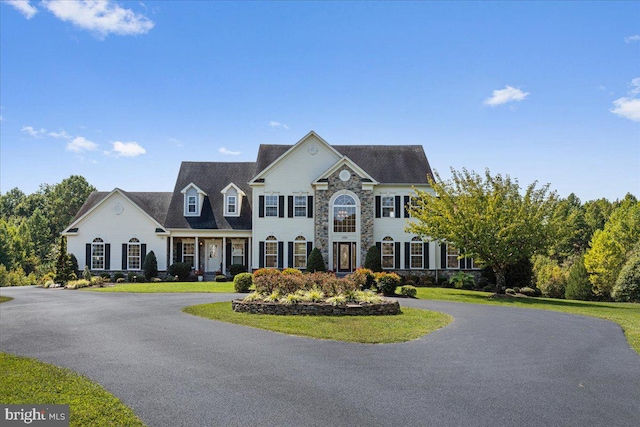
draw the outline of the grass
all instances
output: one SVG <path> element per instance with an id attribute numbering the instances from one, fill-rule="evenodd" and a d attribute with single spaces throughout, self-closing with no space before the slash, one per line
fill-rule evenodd
<path id="1" fill-rule="evenodd" d="M 233 282 L 159 282 L 157 283 L 127 283 L 117 284 L 113 286 L 100 288 L 84 288 L 83 291 L 102 292 L 148 293 L 235 293 Z"/>
<path id="2" fill-rule="evenodd" d="M 412 340 L 443 327 L 453 320 L 451 316 L 436 312 L 402 307 L 402 314 L 381 316 L 293 316 L 240 313 L 232 311 L 230 302 L 223 302 L 191 306 L 183 308 L 184 312 L 206 318 L 288 334 L 314 338 L 363 343 L 394 343 Z"/>
<path id="3" fill-rule="evenodd" d="M 7 302 L 13 300 L 13 298 L 11 297 L 4 296 L 0 296 L 0 303 Z"/>
<path id="4" fill-rule="evenodd" d="M 144 426 L 143 422 L 134 414 L 132 410 L 98 384 L 91 381 L 84 377 L 69 370 L 28 358 L 0 352 L 0 401 L 4 404 L 70 404 L 70 426 Z"/>
<path id="5" fill-rule="evenodd" d="M 640 354 L 640 304 L 634 303 L 597 302 L 543 298 L 489 298 L 492 294 L 487 292 L 469 291 L 446 288 L 417 288 L 417 297 L 421 299 L 441 300 L 446 301 L 526 308 L 548 310 L 580 315 L 584 315 L 608 320 L 618 323 L 622 328 L 631 347 Z"/>

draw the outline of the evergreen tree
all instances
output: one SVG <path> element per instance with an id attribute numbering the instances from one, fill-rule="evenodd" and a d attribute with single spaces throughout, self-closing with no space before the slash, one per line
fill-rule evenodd
<path id="1" fill-rule="evenodd" d="M 326 267 L 321 253 L 318 248 L 313 248 L 307 260 L 306 271 L 309 272 L 322 272 L 326 271 Z"/>
<path id="2" fill-rule="evenodd" d="M 148 282 L 152 277 L 157 277 L 158 273 L 157 259 L 154 252 L 150 251 L 146 256 L 144 262 L 143 268 L 145 277 Z"/>
<path id="3" fill-rule="evenodd" d="M 376 245 L 372 245 L 368 250 L 366 255 L 364 267 L 374 272 L 382 272 L 381 257 L 380 251 Z"/>
<path id="4" fill-rule="evenodd" d="M 71 279 L 73 271 L 72 270 L 72 265 L 70 257 L 67 253 L 66 237 L 61 237 L 58 257 L 56 263 L 56 275 L 55 279 L 56 283 L 65 284 Z"/>
<path id="5" fill-rule="evenodd" d="M 566 283 L 565 292 L 565 299 L 584 300 L 589 300 L 593 299 L 593 294 L 592 285 L 589 280 L 589 276 L 584 264 L 584 256 L 580 256 L 573 264 L 570 268 Z"/>

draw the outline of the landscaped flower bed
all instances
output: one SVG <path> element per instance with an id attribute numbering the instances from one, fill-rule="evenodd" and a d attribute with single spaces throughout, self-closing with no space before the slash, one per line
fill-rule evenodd
<path id="1" fill-rule="evenodd" d="M 287 269 L 282 272 L 274 269 L 262 269 L 255 273 L 253 279 L 256 290 L 243 299 L 232 301 L 233 311 L 264 314 L 301 315 L 379 315 L 400 314 L 399 303 L 384 298 L 369 289 L 373 285 L 387 293 L 392 288 L 391 295 L 399 282 L 398 275 L 384 273 L 375 275 L 370 271 L 362 269 L 340 280 L 333 273 L 318 273 L 306 274 L 294 269 Z"/>

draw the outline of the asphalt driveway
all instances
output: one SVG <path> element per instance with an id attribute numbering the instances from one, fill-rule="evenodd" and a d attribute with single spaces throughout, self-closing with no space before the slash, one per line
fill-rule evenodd
<path id="1" fill-rule="evenodd" d="M 619 325 L 601 320 L 546 311 L 416 300 L 401 300 L 402 305 L 442 311 L 456 318 L 449 326 L 417 340 L 400 344 L 369 345 L 307 339 L 209 320 L 181 313 L 182 306 L 233 299 L 231 294 L 110 294 L 29 288 L 2 288 L 2 294 L 16 299 L 0 305 L 0 350 L 37 359 L 70 368 L 98 382 L 128 405 L 150 426 L 593 426 L 640 426 L 640 356 L 629 347 Z"/>

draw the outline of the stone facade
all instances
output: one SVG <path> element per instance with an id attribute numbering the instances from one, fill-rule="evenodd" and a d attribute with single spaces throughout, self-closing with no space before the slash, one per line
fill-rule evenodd
<path id="1" fill-rule="evenodd" d="M 374 196 L 372 190 L 363 190 L 363 183 L 368 183 L 349 167 L 345 166 L 335 171 L 328 179 L 328 186 L 327 190 L 316 190 L 315 205 L 315 247 L 319 247 L 326 265 L 329 265 L 329 245 L 330 241 L 329 234 L 331 225 L 330 220 L 330 201 L 337 191 L 346 190 L 353 192 L 358 197 L 360 205 L 359 219 L 360 229 L 357 230 L 360 236 L 360 246 L 361 250 L 360 257 L 361 263 L 364 263 L 367 251 L 374 243 L 373 229 L 374 215 Z M 342 170 L 348 170 L 351 175 L 348 181 L 342 181 L 339 176 Z"/>
<path id="2" fill-rule="evenodd" d="M 320 303 L 309 303 L 285 304 L 261 302 L 246 302 L 239 300 L 234 300 L 232 303 L 232 309 L 237 312 L 241 312 L 257 314 L 292 315 L 323 315 L 327 316 L 362 315 L 395 315 L 401 313 L 400 307 L 397 301 L 386 300 L 378 304 L 348 304 L 336 306 Z"/>

